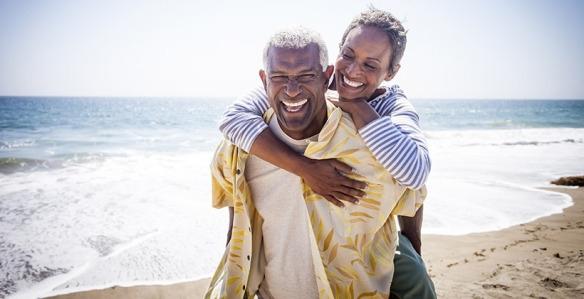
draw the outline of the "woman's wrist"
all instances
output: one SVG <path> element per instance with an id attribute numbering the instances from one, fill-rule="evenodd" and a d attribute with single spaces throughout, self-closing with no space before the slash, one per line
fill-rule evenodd
<path id="1" fill-rule="evenodd" d="M 290 171 L 294 174 L 302 178 L 310 168 L 311 163 L 311 159 L 301 155 L 297 154 L 296 154 L 289 160 L 290 164 Z"/>
<path id="2" fill-rule="evenodd" d="M 363 100 L 359 101 L 354 101 L 347 105 L 344 105 L 343 110 L 350 114 L 357 129 L 360 129 L 380 117 L 376 111 L 371 107 L 367 101 Z"/>

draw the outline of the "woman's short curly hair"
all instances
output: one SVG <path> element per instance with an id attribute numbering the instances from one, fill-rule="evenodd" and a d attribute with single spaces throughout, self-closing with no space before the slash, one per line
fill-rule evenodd
<path id="1" fill-rule="evenodd" d="M 352 20 L 352 21 L 345 31 L 341 40 L 340 47 L 343 46 L 350 31 L 359 26 L 370 26 L 378 28 L 385 32 L 389 38 L 392 49 L 390 60 L 389 72 L 393 72 L 397 70 L 396 67 L 402 59 L 405 49 L 407 41 L 406 33 L 407 33 L 400 21 L 395 18 L 391 13 L 378 9 L 374 7 L 370 7 L 369 9 L 363 12 Z"/>

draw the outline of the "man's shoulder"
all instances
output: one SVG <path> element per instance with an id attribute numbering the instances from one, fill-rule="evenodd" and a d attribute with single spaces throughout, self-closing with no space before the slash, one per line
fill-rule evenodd
<path id="1" fill-rule="evenodd" d="M 217 146 L 212 160 L 212 166 L 217 167 L 224 167 L 227 165 L 232 165 L 238 162 L 238 158 L 242 157 L 244 158 L 248 155 L 244 150 L 238 147 L 227 139 L 223 139 Z"/>

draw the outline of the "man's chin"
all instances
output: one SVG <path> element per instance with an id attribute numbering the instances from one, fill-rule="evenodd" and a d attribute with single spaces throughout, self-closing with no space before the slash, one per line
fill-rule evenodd
<path id="1" fill-rule="evenodd" d="M 291 137 L 302 135 L 305 130 L 306 130 L 307 126 L 303 120 L 304 119 L 298 119 L 294 118 L 292 119 L 284 117 L 283 116 L 281 123 L 280 121 L 280 126 L 286 134 L 290 136 Z"/>
<path id="2" fill-rule="evenodd" d="M 304 107 L 299 111 L 289 111 L 284 107 L 280 107 L 279 109 L 279 113 L 278 117 L 283 120 L 287 123 L 291 124 L 295 124 L 302 125 L 302 123 L 306 120 L 307 110 L 308 107 Z"/>

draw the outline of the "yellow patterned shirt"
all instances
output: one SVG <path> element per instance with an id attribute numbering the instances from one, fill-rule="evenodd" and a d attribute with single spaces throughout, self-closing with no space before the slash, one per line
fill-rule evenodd
<path id="1" fill-rule="evenodd" d="M 328 118 L 316 141 L 309 143 L 304 155 L 313 159 L 324 159 L 335 158 L 351 166 L 355 170 L 351 177 L 368 183 L 367 194 L 358 205 L 347 204 L 343 209 L 333 205 L 304 185 L 304 196 L 312 230 L 311 247 L 315 275 L 320 298 L 388 298 L 393 274 L 393 260 L 397 239 L 395 215 L 413 216 L 425 198 L 426 192 L 425 187 L 415 191 L 401 186 L 374 157 L 358 134 L 350 116 L 327 101 Z M 253 298 L 263 278 L 265 261 L 262 244 L 262 219 L 254 206 L 249 187 L 244 176 L 247 153 L 224 140 L 217 149 L 211 166 L 213 207 L 220 208 L 229 206 L 234 208 L 232 236 L 206 294 L 206 298 Z M 273 116 L 274 112 L 270 108 L 263 117 L 268 120 Z"/>

